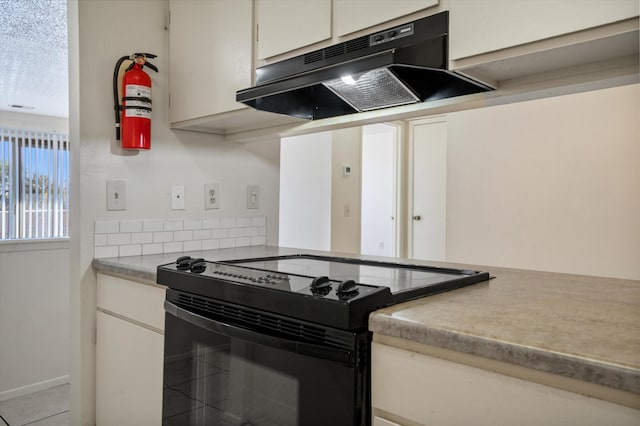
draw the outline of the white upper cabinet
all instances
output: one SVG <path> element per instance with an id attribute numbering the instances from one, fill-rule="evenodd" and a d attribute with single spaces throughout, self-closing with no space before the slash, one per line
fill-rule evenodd
<path id="1" fill-rule="evenodd" d="M 258 29 L 257 46 L 257 57 L 261 60 L 326 40 L 331 38 L 331 0 L 256 0 L 256 12 Z"/>
<path id="2" fill-rule="evenodd" d="M 169 60 L 170 122 L 174 123 L 247 108 L 235 100 L 236 91 L 251 86 L 252 82 L 253 30 L 253 9 L 251 0 L 217 1 L 185 0 L 170 0 Z"/>
<path id="3" fill-rule="evenodd" d="M 595 27 L 638 16 L 639 4 L 638 0 L 592 0 L 578 1 L 556 0 L 450 0 L 450 60 L 458 59 L 520 45 L 582 30 Z"/>
<path id="4" fill-rule="evenodd" d="M 335 35 L 339 37 L 394 19 L 434 6 L 438 4 L 438 0 L 396 0 L 392 1 L 386 0 L 334 0 L 335 14 Z"/>

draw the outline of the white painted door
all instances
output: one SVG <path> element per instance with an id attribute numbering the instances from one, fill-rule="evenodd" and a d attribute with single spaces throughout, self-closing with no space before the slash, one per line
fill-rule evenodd
<path id="1" fill-rule="evenodd" d="M 409 226 L 410 235 L 409 256 L 418 259 L 445 261 L 446 237 L 446 171 L 447 149 L 447 125 L 443 118 L 411 121 L 409 130 L 411 171 L 410 178 L 411 202 Z"/>
<path id="2" fill-rule="evenodd" d="M 361 254 L 385 256 L 391 257 L 396 256 L 396 226 L 397 148 L 397 130 L 395 126 L 380 124 L 363 126 L 362 151 L 361 228 L 361 242 L 360 247 Z"/>

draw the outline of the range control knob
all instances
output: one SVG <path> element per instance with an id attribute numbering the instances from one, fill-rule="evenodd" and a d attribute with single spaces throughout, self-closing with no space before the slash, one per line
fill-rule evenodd
<path id="1" fill-rule="evenodd" d="M 317 289 L 315 290 L 324 289 L 330 286 L 330 281 L 328 277 L 326 276 L 320 276 L 315 278 L 314 278 L 311 284 L 312 289 Z"/>
<path id="2" fill-rule="evenodd" d="M 322 297 L 327 295 L 331 290 L 331 284 L 329 278 L 326 276 L 319 276 L 314 279 L 311 284 L 311 291 L 314 295 Z"/>
<path id="3" fill-rule="evenodd" d="M 192 258 L 189 256 L 180 256 L 176 261 L 176 266 L 178 270 L 186 270 L 190 269 Z"/>
<path id="4" fill-rule="evenodd" d="M 205 271 L 206 269 L 206 264 L 204 260 L 205 259 L 199 258 L 198 259 L 194 259 L 191 261 L 190 268 L 191 272 L 196 273 L 201 273 Z"/>
<path id="5" fill-rule="evenodd" d="M 345 280 L 339 284 L 337 290 L 336 288 L 336 293 L 340 295 L 341 294 L 345 295 L 354 293 L 354 294 L 358 292 L 358 289 L 356 284 L 354 280 Z"/>

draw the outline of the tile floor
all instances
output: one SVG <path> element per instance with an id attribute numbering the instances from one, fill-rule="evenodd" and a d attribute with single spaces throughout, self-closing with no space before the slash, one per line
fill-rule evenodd
<path id="1" fill-rule="evenodd" d="M 21 426 L 25 425 L 34 426 L 67 426 L 69 423 L 69 385 L 65 384 L 24 396 L 0 402 L 0 426 Z"/>

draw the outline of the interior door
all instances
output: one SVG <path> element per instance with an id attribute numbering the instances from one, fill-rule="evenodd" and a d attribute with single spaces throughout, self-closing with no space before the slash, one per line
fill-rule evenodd
<path id="1" fill-rule="evenodd" d="M 361 206 L 361 234 L 360 250 L 361 254 L 385 256 L 391 257 L 396 256 L 396 227 L 397 205 L 396 201 L 397 193 L 397 130 L 395 126 L 384 124 L 376 124 L 363 127 L 362 147 Z"/>
<path id="2" fill-rule="evenodd" d="M 410 251 L 409 256 L 418 259 L 444 261 L 446 252 L 446 185 L 447 135 L 447 125 L 444 117 L 440 118 L 412 121 L 410 125 L 409 135 L 410 141 L 410 162 L 411 166 L 410 181 L 411 200 L 409 232 L 411 239 L 409 243 Z"/>

